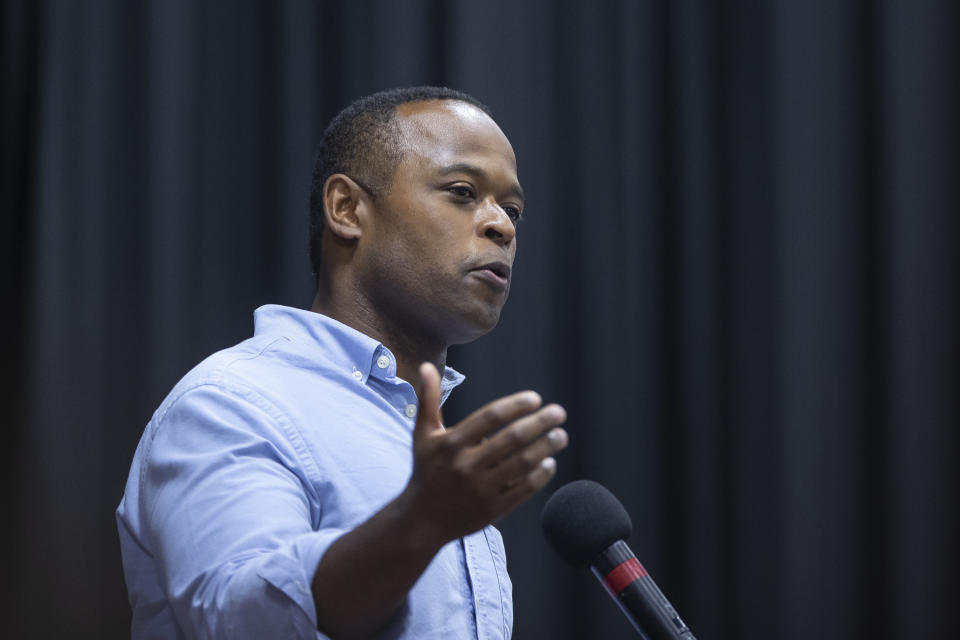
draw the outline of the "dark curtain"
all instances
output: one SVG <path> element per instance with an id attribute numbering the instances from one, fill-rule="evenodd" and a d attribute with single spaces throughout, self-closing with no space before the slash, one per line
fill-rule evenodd
<path id="1" fill-rule="evenodd" d="M 621 498 L 634 520 L 631 546 L 699 638 L 947 638 L 957 555 L 958 305 L 958 12 L 952 1 L 862 1 L 411 2 L 7 1 L 3 6 L 2 162 L 4 325 L 5 550 L 3 637 L 123 638 L 130 624 L 113 515 L 141 429 L 171 386 L 198 360 L 251 334 L 253 308 L 270 301 L 308 307 L 312 294 L 306 247 L 307 199 L 314 147 L 326 121 L 354 97 L 385 87 L 425 83 L 458 86 L 487 102 L 516 148 L 528 202 L 513 292 L 500 326 L 481 341 L 452 350 L 450 362 L 469 376 L 446 410 L 448 423 L 498 395 L 529 387 L 568 407 L 571 443 L 552 486 L 501 522 L 514 580 L 517 638 L 629 638 L 634 633 L 589 574 L 562 567 L 541 538 L 538 513 L 550 490 L 581 476 L 602 482 Z"/>

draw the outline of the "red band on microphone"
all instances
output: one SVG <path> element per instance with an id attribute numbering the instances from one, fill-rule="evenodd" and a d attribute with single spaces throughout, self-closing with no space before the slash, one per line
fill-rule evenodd
<path id="1" fill-rule="evenodd" d="M 646 576 L 647 574 L 644 568 L 636 558 L 630 558 L 613 569 L 604 579 L 604 583 L 614 594 L 618 594 L 636 579 Z"/>

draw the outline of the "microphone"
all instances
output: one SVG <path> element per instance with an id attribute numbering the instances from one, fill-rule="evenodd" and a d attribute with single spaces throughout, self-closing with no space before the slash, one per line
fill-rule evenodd
<path id="1" fill-rule="evenodd" d="M 542 527 L 550 545 L 564 561 L 577 568 L 589 567 L 642 637 L 648 640 L 695 640 L 693 635 L 624 541 L 632 533 L 632 525 L 629 515 L 616 497 L 602 485 L 589 480 L 577 480 L 569 483 L 558 489 L 547 501 L 542 512 Z"/>

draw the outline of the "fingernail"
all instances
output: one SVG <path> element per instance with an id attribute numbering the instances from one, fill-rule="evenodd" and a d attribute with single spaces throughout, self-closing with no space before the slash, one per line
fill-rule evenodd
<path id="1" fill-rule="evenodd" d="M 544 470 L 549 471 L 553 471 L 556 467 L 556 463 L 555 459 L 551 457 L 547 457 L 541 461 L 540 465 Z"/>
<path id="2" fill-rule="evenodd" d="M 555 428 L 548 433 L 548 438 L 553 444 L 558 445 L 565 445 L 567 441 L 567 434 L 563 429 Z"/>
<path id="3" fill-rule="evenodd" d="M 562 422 L 566 420 L 566 412 L 561 406 L 557 405 L 551 405 L 549 408 L 551 416 L 555 419 Z"/>

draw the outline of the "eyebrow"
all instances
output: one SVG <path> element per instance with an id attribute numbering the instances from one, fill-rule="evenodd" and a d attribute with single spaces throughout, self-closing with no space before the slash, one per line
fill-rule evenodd
<path id="1" fill-rule="evenodd" d="M 465 173 L 475 177 L 485 179 L 488 177 L 486 172 L 478 166 L 467 163 L 457 163 L 441 167 L 439 175 L 446 175 L 454 173 Z M 509 187 L 510 192 L 517 196 L 521 201 L 525 201 L 524 191 L 520 185 L 515 182 Z"/>

